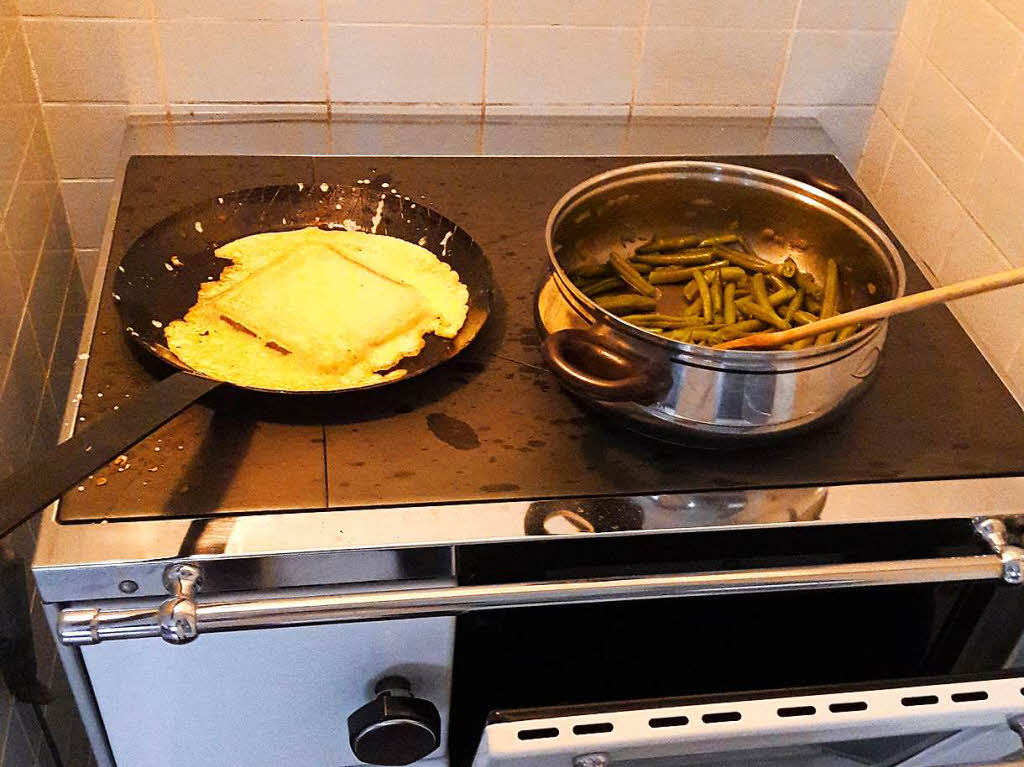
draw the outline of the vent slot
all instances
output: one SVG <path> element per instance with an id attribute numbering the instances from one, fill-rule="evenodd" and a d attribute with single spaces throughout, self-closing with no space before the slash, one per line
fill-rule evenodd
<path id="1" fill-rule="evenodd" d="M 927 705 L 933 705 L 939 703 L 939 698 L 934 695 L 924 695 L 920 696 L 905 697 L 901 699 L 901 704 L 906 707 L 922 706 Z"/>
<path id="2" fill-rule="evenodd" d="M 951 698 L 954 703 L 961 703 L 983 701 L 988 699 L 988 694 L 984 691 L 971 691 L 952 694 Z"/>
<path id="3" fill-rule="evenodd" d="M 741 713 L 737 711 L 728 711 L 726 712 L 721 712 L 704 714 L 702 717 L 702 721 L 707 724 L 721 723 L 739 721 L 741 718 Z"/>
<path id="4" fill-rule="evenodd" d="M 597 722 L 599 723 L 582 724 L 573 726 L 573 733 L 576 735 L 584 735 L 606 733 L 613 731 L 613 725 L 608 722 Z"/>
<path id="5" fill-rule="evenodd" d="M 860 701 L 849 701 L 851 702 L 834 703 L 829 705 L 829 711 L 833 713 L 849 713 L 867 710 L 868 706 L 866 702 Z"/>
<path id="6" fill-rule="evenodd" d="M 545 739 L 557 737 L 560 731 L 556 728 L 538 728 L 540 729 L 522 730 L 517 733 L 518 739 L 523 741 Z"/>
<path id="7" fill-rule="evenodd" d="M 782 718 L 809 716 L 813 715 L 817 712 L 814 706 L 797 706 L 793 707 L 778 708 L 777 715 Z"/>
<path id="8" fill-rule="evenodd" d="M 688 717 L 684 716 L 674 716 L 670 717 L 662 717 L 649 720 L 649 728 L 659 728 L 683 726 L 689 723 Z"/>

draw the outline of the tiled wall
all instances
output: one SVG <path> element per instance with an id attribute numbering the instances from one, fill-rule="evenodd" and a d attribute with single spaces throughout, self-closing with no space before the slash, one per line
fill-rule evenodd
<path id="1" fill-rule="evenodd" d="M 85 295 L 74 264 L 68 228 L 21 23 L 11 0 L 0 0 L 0 477 L 24 460 L 31 448 L 56 441 L 84 311 Z M 66 765 L 88 764 L 84 735 L 61 667 L 55 660 L 55 648 L 28 570 L 34 548 L 36 524 L 24 524 L 0 542 L 0 612 L 0 644 L 10 641 L 11 596 L 21 592 L 29 609 L 29 624 L 38 661 L 38 679 L 53 690 L 53 702 L 38 709 Z M 0 677 L 0 767 L 23 767 L 52 764 L 52 753 L 44 741 L 43 728 L 31 704 L 15 700 Z"/>
<path id="2" fill-rule="evenodd" d="M 943 284 L 1024 264 L 1024 2 L 1020 0 L 910 0 L 858 170 L 859 179 L 912 254 Z M 1018 397 L 1024 403 L 1024 286 L 955 302 L 952 308 Z"/>
<path id="3" fill-rule="evenodd" d="M 293 111 L 331 113 L 379 111 L 524 113 L 818 115 L 850 161 L 859 157 L 905 0 L 527 0 L 230 0 L 20 0 L 76 246 L 88 260 L 100 243 L 125 115 L 136 113 L 177 114 L 192 111 Z"/>

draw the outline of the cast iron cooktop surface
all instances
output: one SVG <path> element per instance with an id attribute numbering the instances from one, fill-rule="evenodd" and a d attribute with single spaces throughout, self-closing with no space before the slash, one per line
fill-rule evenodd
<path id="1" fill-rule="evenodd" d="M 128 469 L 107 468 L 96 474 L 109 479 L 102 487 L 89 480 L 63 498 L 58 517 L 63 521 L 240 514 L 272 510 L 302 510 L 621 494 L 652 494 L 709 490 L 1024 474 L 1024 414 L 947 309 L 938 307 L 893 319 L 879 374 L 871 388 L 843 417 L 815 431 L 775 445 L 727 452 L 685 448 L 638 435 L 587 410 L 562 391 L 543 365 L 533 318 L 534 293 L 548 270 L 543 228 L 550 208 L 568 188 L 596 173 L 643 159 L 622 157 L 458 158 L 149 156 L 132 158 L 127 168 L 79 412 L 88 423 L 169 370 L 134 348 L 124 333 L 110 292 L 114 272 L 127 248 L 143 231 L 171 213 L 211 197 L 242 188 L 288 183 L 349 185 L 366 178 L 427 204 L 464 227 L 481 244 L 495 272 L 494 312 L 479 338 L 455 359 L 418 378 L 376 390 L 338 395 L 281 398 L 222 387 L 127 452 Z M 854 183 L 836 158 L 826 155 L 713 158 L 772 170 L 799 167 L 850 186 Z M 929 285 L 905 253 L 909 293 Z"/>

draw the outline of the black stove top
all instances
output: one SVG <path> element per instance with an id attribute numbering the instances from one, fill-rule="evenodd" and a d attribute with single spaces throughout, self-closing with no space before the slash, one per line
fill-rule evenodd
<path id="1" fill-rule="evenodd" d="M 416 379 L 365 392 L 342 395 L 277 397 L 221 388 L 128 451 L 127 467 L 101 469 L 104 486 L 91 481 L 64 497 L 59 513 L 61 521 L 202 516 L 261 512 L 625 494 L 642 495 L 703 490 L 899 481 L 1024 474 L 1024 414 L 949 312 L 940 307 L 893 319 L 881 368 L 871 389 L 841 418 L 817 430 L 774 445 L 729 452 L 705 451 L 664 443 L 634 433 L 587 410 L 561 390 L 543 366 L 533 319 L 533 294 L 548 270 L 542 230 L 548 212 L 562 192 L 594 173 L 639 160 L 619 157 L 526 158 L 134 157 L 127 168 L 80 409 L 85 421 L 96 418 L 168 370 L 133 347 L 122 330 L 110 291 L 115 267 L 132 241 L 161 218 L 204 199 L 237 189 L 283 183 L 352 184 L 362 178 L 389 185 L 459 222 L 482 245 L 495 273 L 495 310 L 480 337 L 456 359 Z M 833 181 L 854 185 L 842 165 L 831 155 L 720 158 L 766 169 L 804 168 Z M 907 254 L 908 293 L 929 287 Z"/>

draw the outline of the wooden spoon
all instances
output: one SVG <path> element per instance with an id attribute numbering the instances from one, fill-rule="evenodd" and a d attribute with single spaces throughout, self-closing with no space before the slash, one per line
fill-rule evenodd
<path id="1" fill-rule="evenodd" d="M 961 298 L 1024 283 L 1024 266 L 959 282 L 865 307 L 784 331 L 763 332 L 715 345 L 714 349 L 757 349 L 774 348 L 803 339 L 849 326 L 865 324 L 896 315 Z"/>

